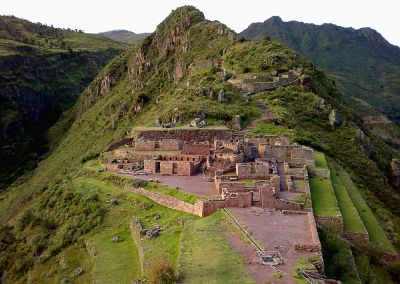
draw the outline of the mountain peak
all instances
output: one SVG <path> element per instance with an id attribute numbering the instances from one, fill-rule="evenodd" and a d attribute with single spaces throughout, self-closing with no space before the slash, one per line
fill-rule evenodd
<path id="1" fill-rule="evenodd" d="M 280 23 L 283 23 L 283 21 L 281 17 L 277 16 L 273 16 L 271 17 L 264 22 Z"/>
<path id="2" fill-rule="evenodd" d="M 171 29 L 181 30 L 185 30 L 189 28 L 193 25 L 197 23 L 205 20 L 204 14 L 199 10 L 193 6 L 187 6 L 183 6 L 176 9 L 171 12 L 164 21 L 159 24 L 156 30 L 156 34 L 162 32 L 166 29 Z"/>
<path id="3" fill-rule="evenodd" d="M 364 27 L 366 28 L 361 28 L 356 31 L 367 40 L 369 44 L 370 44 L 376 48 L 386 47 L 387 46 L 391 46 L 391 45 L 380 33 L 373 29 L 368 27 Z"/>

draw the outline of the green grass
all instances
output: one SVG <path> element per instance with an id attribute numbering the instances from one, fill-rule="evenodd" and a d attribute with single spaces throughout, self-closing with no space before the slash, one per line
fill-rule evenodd
<path id="1" fill-rule="evenodd" d="M 245 184 L 245 186 L 253 186 L 254 182 L 254 180 L 250 179 L 246 179 L 244 180 L 240 180 L 240 182 L 244 182 Z"/>
<path id="2" fill-rule="evenodd" d="M 311 192 L 312 204 L 315 214 L 323 216 L 341 216 L 341 215 L 336 199 L 334 191 L 332 184 L 330 180 L 324 179 L 317 177 L 313 177 L 309 179 Z"/>
<path id="3" fill-rule="evenodd" d="M 224 233 L 230 230 L 230 226 L 228 222 L 224 217 L 222 212 L 218 212 L 206 218 L 188 222 L 184 232 L 183 241 L 183 247 L 182 262 L 184 283 L 213 283 L 217 284 L 222 283 L 254 283 L 251 278 L 249 273 L 244 267 L 243 261 L 241 257 L 232 247 L 228 240 L 224 237 Z"/>
<path id="4" fill-rule="evenodd" d="M 296 283 L 302 284 L 306 284 L 308 283 L 306 279 L 301 275 L 298 272 L 298 268 L 301 268 L 307 270 L 314 270 L 315 268 L 315 266 L 311 263 L 314 261 L 318 261 L 318 258 L 316 257 L 312 257 L 310 258 L 299 258 L 296 263 L 296 264 L 293 269 L 292 274 L 292 276 Z"/>
<path id="5" fill-rule="evenodd" d="M 328 166 L 325 156 L 323 153 L 316 151 L 314 153 L 315 164 L 317 168 L 320 168 L 329 169 Z"/>
<path id="6" fill-rule="evenodd" d="M 250 136 L 265 135 L 272 135 L 285 136 L 289 136 L 290 134 L 290 130 L 282 125 L 277 125 L 272 123 L 262 122 L 261 122 L 256 125 L 254 129 L 253 129 L 246 134 Z"/>
<path id="7" fill-rule="evenodd" d="M 328 231 L 322 230 L 318 230 L 318 232 L 322 248 L 323 253 L 325 273 L 329 278 L 341 280 L 344 284 L 357 284 L 361 283 L 359 279 L 358 270 L 358 265 L 351 264 L 354 259 L 351 248 L 348 242 L 347 242 L 335 233 L 330 233 L 328 229 Z"/>
<path id="8" fill-rule="evenodd" d="M 186 202 L 192 204 L 194 204 L 198 198 L 196 195 L 193 195 L 185 192 L 185 191 L 174 188 L 172 188 L 166 185 L 160 184 L 153 182 L 149 182 L 145 188 L 146 189 L 150 191 L 153 191 L 165 194 Z"/>
<path id="9" fill-rule="evenodd" d="M 89 171 L 88 175 L 95 175 L 99 179 L 110 182 L 114 184 L 125 185 L 134 185 L 136 179 L 132 177 L 124 175 L 114 173 L 110 172 L 101 171 L 102 167 L 98 159 L 94 159 L 85 163 L 85 168 Z M 187 203 L 194 204 L 198 198 L 196 195 L 193 195 L 182 190 L 170 187 L 166 185 L 154 182 L 147 182 L 143 188 L 147 190 L 157 192 L 174 197 Z"/>
<path id="10" fill-rule="evenodd" d="M 293 182 L 295 189 L 302 190 L 304 190 L 305 182 L 304 180 L 293 180 Z"/>
<path id="11" fill-rule="evenodd" d="M 83 178 L 79 178 L 73 181 L 75 187 L 79 188 L 80 190 L 91 191 L 99 193 L 101 202 L 105 201 L 112 198 L 118 198 L 120 205 L 107 207 L 108 211 L 103 224 L 100 230 L 93 232 L 92 236 L 88 239 L 90 248 L 94 255 L 93 260 L 93 278 L 95 282 L 106 283 L 127 283 L 140 277 L 140 263 L 137 249 L 129 231 L 128 223 L 133 212 L 132 207 L 126 195 L 121 195 L 117 188 L 103 183 L 93 179 Z M 112 242 L 112 237 L 119 235 L 123 241 L 119 242 Z M 112 194 L 107 197 L 107 193 Z"/>
<path id="12" fill-rule="evenodd" d="M 74 185 L 82 190 L 92 190 L 98 192 L 102 202 L 114 198 L 118 199 L 119 205 L 115 206 L 107 205 L 108 212 L 103 225 L 99 230 L 95 230 L 91 235 L 89 242 L 91 247 L 95 253 L 93 268 L 93 278 L 103 283 L 128 283 L 136 279 L 140 278 L 140 262 L 136 246 L 130 234 L 129 223 L 133 216 L 137 217 L 145 228 L 153 228 L 156 223 L 164 229 L 157 238 L 151 240 L 144 238 L 142 242 L 142 246 L 144 250 L 145 268 L 145 273 L 152 262 L 162 255 L 168 255 L 177 271 L 179 248 L 182 232 L 182 228 L 175 222 L 179 218 L 185 219 L 192 218 L 197 221 L 197 217 L 178 211 L 166 208 L 144 197 L 125 190 L 119 187 L 107 184 L 98 180 L 84 177 L 74 180 Z M 115 243 L 110 240 L 114 235 L 120 235 L 124 241 Z M 159 220 L 153 219 L 156 213 L 162 214 Z M 131 202 L 136 199 L 135 205 Z M 145 204 L 146 210 L 141 206 Z"/>
<path id="13" fill-rule="evenodd" d="M 88 257 L 87 251 L 83 242 L 79 242 L 65 249 L 57 258 L 57 261 L 47 261 L 36 266 L 35 269 L 30 271 L 30 280 L 33 283 L 60 283 L 61 279 L 65 278 L 69 280 L 73 280 L 73 283 L 82 284 L 93 282 L 91 270 L 93 265 L 90 257 Z M 83 269 L 83 273 L 78 277 L 73 277 L 73 271 L 79 267 Z"/>
<path id="14" fill-rule="evenodd" d="M 329 167 L 331 174 L 331 179 L 340 210 L 343 218 L 344 227 L 344 231 L 353 232 L 367 232 L 363 222 L 360 217 L 346 189 L 343 185 L 341 180 L 337 174 L 336 169 L 333 164 L 333 161 L 329 160 L 328 165 L 329 163 Z"/>
<path id="15" fill-rule="evenodd" d="M 385 234 L 385 233 L 374 214 L 366 203 L 364 199 L 357 188 L 352 181 L 349 175 L 341 166 L 334 162 L 330 164 L 335 168 L 337 175 L 335 179 L 340 181 L 345 188 L 360 216 L 369 234 L 369 238 L 372 245 L 380 245 L 384 251 L 391 252 L 397 252 L 393 246 Z"/>

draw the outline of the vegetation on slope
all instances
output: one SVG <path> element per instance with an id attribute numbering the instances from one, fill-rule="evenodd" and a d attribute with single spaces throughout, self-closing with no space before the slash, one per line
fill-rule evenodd
<path id="1" fill-rule="evenodd" d="M 133 44 L 139 41 L 150 34 L 151 33 L 141 33 L 137 34 L 130 31 L 124 30 L 113 30 L 111 31 L 98 33 L 100 35 L 119 42 L 129 44 Z"/>
<path id="2" fill-rule="evenodd" d="M 72 106 L 79 95 L 109 60 L 127 47 L 123 44 L 117 43 L 99 36 L 86 34 L 76 31 L 58 29 L 40 24 L 35 24 L 18 18 L 0 15 L 0 128 L 2 132 L 0 139 L 1 154 L 0 159 L 7 162 L 0 165 L 0 189 L 3 189 L 25 170 L 34 168 L 39 160 L 41 154 L 46 151 L 47 142 L 44 137 L 44 133 L 58 118 L 61 113 Z"/>
<path id="3" fill-rule="evenodd" d="M 181 260 L 183 269 L 183 283 L 253 283 L 248 271 L 243 268 L 243 261 L 238 253 L 234 251 L 228 240 L 223 235 L 230 230 L 229 225 L 223 212 L 218 212 L 209 217 L 189 222 L 184 230 L 182 245 L 183 249 Z"/>
<path id="4" fill-rule="evenodd" d="M 354 116 L 342 103 L 333 82 L 304 59 L 278 43 L 266 41 L 256 43 L 245 42 L 225 26 L 217 22 L 206 21 L 201 12 L 192 7 L 183 7 L 176 10 L 159 25 L 155 33 L 110 62 L 85 90 L 72 110 L 52 128 L 56 132 L 65 129 L 65 125 L 71 124 L 58 144 L 50 154 L 29 177 L 14 184 L 1 194 L 0 219 L 2 224 L 14 224 L 32 208 L 36 208 L 48 199 L 57 199 L 74 190 L 70 185 L 75 176 L 79 176 L 83 166 L 82 162 L 98 155 L 111 143 L 127 136 L 135 126 L 154 125 L 155 118 L 160 117 L 164 122 L 175 121 L 177 125 L 185 125 L 196 115 L 204 116 L 208 124 L 222 124 L 230 126 L 235 115 L 240 114 L 245 125 L 262 114 L 257 103 L 262 100 L 278 117 L 277 121 L 289 130 L 294 141 L 319 149 L 343 164 L 367 196 L 371 206 L 378 216 L 392 218 L 394 224 L 400 224 L 393 213 L 398 210 L 395 192 L 382 178 L 382 173 L 374 162 L 370 160 L 364 147 L 367 138 L 353 121 Z M 249 53 L 254 48 L 260 52 L 254 61 L 270 58 L 270 50 L 280 51 L 283 60 L 270 68 L 277 72 L 285 66 L 301 66 L 310 83 L 305 86 L 298 85 L 258 94 L 245 99 L 239 91 L 224 80 L 222 66 L 230 66 L 232 72 L 238 75 L 253 71 L 238 66 L 260 66 L 261 62 L 255 62 L 249 57 L 240 58 L 247 48 Z M 29 269 L 35 269 L 34 262 L 24 263 L 22 270 L 15 254 L 28 246 L 30 232 L 16 227 L 8 229 L 7 237 L 18 236 L 20 241 L 11 250 L 7 250 L 12 260 L 1 271 L 17 279 L 23 279 Z M 346 122 L 335 130 L 328 124 L 328 115 L 332 108 L 337 108 Z M 64 227 L 74 225 L 73 217 L 65 215 L 63 224 L 56 223 L 51 232 L 62 239 L 66 236 Z M 90 197 L 90 192 L 79 192 L 83 196 L 77 201 L 76 208 L 88 206 L 80 203 L 88 199 L 94 200 L 92 206 L 102 207 L 101 201 Z M 42 255 L 63 250 L 51 242 L 42 248 Z M 58 214 L 64 216 L 70 207 L 68 203 L 59 211 L 49 211 L 49 218 Z M 383 146 L 375 149 L 373 154 L 379 157 L 383 153 L 390 156 Z M 108 78 L 110 82 L 110 90 L 101 92 L 102 82 Z M 223 88 L 227 96 L 227 101 L 218 100 L 218 94 Z M 393 240 L 399 240 L 397 230 L 388 231 Z M 99 226 L 96 220 L 103 224 L 104 217 L 93 218 L 93 226 Z M 77 232 L 72 230 L 72 239 L 77 238 L 87 231 Z M 140 110 L 136 107 L 141 102 L 145 103 Z M 40 257 L 32 253 L 32 260 Z M 165 245 L 161 240 L 158 246 Z"/>
<path id="5" fill-rule="evenodd" d="M 259 40 L 268 37 L 272 39 L 281 41 L 301 54 L 306 56 L 319 67 L 334 77 L 339 84 L 339 89 L 344 93 L 344 98 L 364 116 L 369 115 L 383 113 L 399 125 L 400 121 L 399 107 L 400 103 L 399 93 L 400 53 L 400 48 L 389 43 L 377 32 L 369 28 L 355 29 L 336 26 L 332 24 L 316 25 L 293 21 L 284 22 L 278 17 L 273 17 L 262 23 L 253 23 L 241 33 L 244 37 L 254 40 Z"/>

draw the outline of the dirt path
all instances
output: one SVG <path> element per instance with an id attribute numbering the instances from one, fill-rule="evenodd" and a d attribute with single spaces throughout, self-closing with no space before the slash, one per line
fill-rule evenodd
<path id="1" fill-rule="evenodd" d="M 261 116 L 258 118 L 254 120 L 249 124 L 241 131 L 245 132 L 248 132 L 254 129 L 257 124 L 261 122 L 271 122 L 277 119 L 276 115 L 270 110 L 269 110 L 265 104 L 262 100 L 258 100 L 260 101 L 257 101 L 257 105 L 259 108 L 261 112 Z"/>

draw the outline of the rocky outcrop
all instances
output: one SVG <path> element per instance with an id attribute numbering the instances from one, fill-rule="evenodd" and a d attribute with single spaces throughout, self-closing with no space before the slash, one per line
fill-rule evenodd
<path id="1" fill-rule="evenodd" d="M 329 117 L 329 123 L 333 128 L 340 126 L 342 122 L 339 112 L 337 109 L 334 109 L 330 112 Z"/>
<path id="2" fill-rule="evenodd" d="M 391 175 L 393 182 L 393 183 L 396 187 L 400 187 L 400 159 L 392 159 L 391 164 Z"/>

